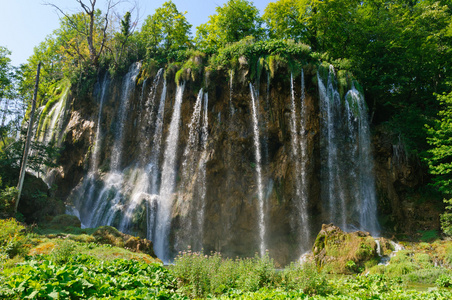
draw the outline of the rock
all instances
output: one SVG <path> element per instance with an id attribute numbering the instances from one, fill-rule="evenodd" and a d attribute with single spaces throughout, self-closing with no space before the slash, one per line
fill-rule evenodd
<path id="1" fill-rule="evenodd" d="M 81 223 L 79 219 L 75 216 L 64 214 L 60 215 L 58 215 L 54 217 L 48 225 L 49 228 L 56 229 L 61 228 L 65 228 L 69 226 L 79 228 L 81 228 Z"/>
<path id="2" fill-rule="evenodd" d="M 313 252 L 315 261 L 318 266 L 329 273 L 340 274 L 352 274 L 362 269 L 366 264 L 366 262 L 376 262 L 378 259 L 376 248 L 377 246 L 373 237 L 369 233 L 361 231 L 352 232 L 348 233 L 344 232 L 338 227 L 332 224 L 323 224 L 322 228 L 317 237 L 313 247 Z"/>
<path id="3" fill-rule="evenodd" d="M 147 254 L 154 258 L 158 258 L 155 254 L 153 249 L 153 245 L 151 241 L 130 235 L 122 233 L 115 228 L 111 226 L 102 226 L 97 229 L 93 234 L 94 238 L 95 238 L 97 243 L 108 244 L 119 247 L 126 248 L 134 252 L 138 252 Z"/>

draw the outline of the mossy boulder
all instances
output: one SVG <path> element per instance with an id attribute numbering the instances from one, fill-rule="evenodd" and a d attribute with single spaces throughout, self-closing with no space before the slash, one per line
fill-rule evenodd
<path id="1" fill-rule="evenodd" d="M 149 240 L 122 233 L 115 228 L 111 226 L 100 226 L 93 234 L 93 235 L 97 243 L 104 244 L 108 244 L 119 247 L 126 248 L 134 252 L 139 252 L 147 254 L 152 257 L 156 258 L 153 248 L 153 243 Z"/>
<path id="2" fill-rule="evenodd" d="M 51 229 L 59 229 L 69 227 L 81 228 L 81 221 L 75 216 L 65 214 L 61 214 L 54 217 L 49 223 L 47 227 Z"/>
<path id="3" fill-rule="evenodd" d="M 313 252 L 315 261 L 318 267 L 329 273 L 340 274 L 351 274 L 359 272 L 370 265 L 378 263 L 377 245 L 374 239 L 369 233 L 361 231 L 352 232 L 348 233 L 343 231 L 338 227 L 332 224 L 323 224 L 322 228 L 317 237 L 313 247 Z"/>

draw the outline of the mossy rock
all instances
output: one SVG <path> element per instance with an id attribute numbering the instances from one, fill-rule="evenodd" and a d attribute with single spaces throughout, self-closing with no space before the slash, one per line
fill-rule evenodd
<path id="1" fill-rule="evenodd" d="M 101 244 L 109 244 L 114 246 L 123 247 L 124 247 L 124 242 L 122 236 L 123 234 L 120 232 L 115 228 L 111 226 L 100 226 L 93 234 L 93 235 L 97 242 Z"/>
<path id="2" fill-rule="evenodd" d="M 153 243 L 149 240 L 122 233 L 114 227 L 110 226 L 101 226 L 93 233 L 93 237 L 94 237 L 97 243 L 104 244 L 108 244 L 119 247 L 128 249 L 134 252 L 138 252 L 147 254 L 155 258 L 156 256 L 153 249 Z"/>
<path id="3" fill-rule="evenodd" d="M 316 263 L 318 267 L 330 273 L 339 274 L 352 274 L 364 269 L 365 266 L 375 261 L 378 257 L 376 249 L 377 246 L 372 236 L 368 232 L 359 231 L 348 233 L 344 232 L 338 227 L 331 224 L 323 224 L 322 228 L 317 237 L 313 247 L 313 252 Z M 355 268 L 350 268 L 351 264 Z"/>
<path id="4" fill-rule="evenodd" d="M 53 229 L 59 229 L 69 227 L 81 228 L 81 221 L 75 216 L 64 214 L 63 214 L 55 216 L 48 225 L 48 228 Z"/>

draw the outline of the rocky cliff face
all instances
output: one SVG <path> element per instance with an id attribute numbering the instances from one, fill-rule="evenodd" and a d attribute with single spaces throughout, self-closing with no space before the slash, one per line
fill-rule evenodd
<path id="1" fill-rule="evenodd" d="M 233 74 L 219 72 L 186 82 L 183 89 L 179 89 L 168 72 L 166 81 L 161 72 L 150 78 L 140 78 L 139 65 L 134 65 L 125 77 L 112 80 L 101 76 L 92 94 L 82 98 L 70 95 L 62 143 L 64 148 L 60 161 L 62 166 L 52 171 L 51 181 L 57 184 L 59 196 L 64 197 L 73 213 L 78 215 L 85 226 L 112 225 L 124 231 L 152 239 L 158 256 L 169 259 L 179 250 L 186 249 L 189 245 L 196 250 L 220 251 L 227 256 L 251 256 L 265 247 L 281 266 L 298 258 L 302 253 L 310 249 L 321 224 L 335 221 L 331 210 L 345 210 L 342 219 L 345 225 L 365 230 L 355 216 L 362 202 L 359 198 L 350 200 L 353 185 L 349 185 L 344 193 L 335 195 L 343 207 L 331 207 L 332 200 L 325 199 L 325 170 L 328 160 L 321 153 L 325 143 L 325 117 L 320 106 L 319 77 L 327 83 L 329 75 L 320 76 L 316 67 L 308 65 L 292 76 L 288 69 L 280 67 L 270 79 L 264 71 L 258 80 L 250 80 L 245 68 Z M 380 201 L 390 201 L 379 214 L 391 213 L 396 223 L 404 224 L 409 214 L 401 202 L 394 179 L 401 176 L 393 172 L 394 152 L 385 152 L 386 142 L 376 136 L 373 143 L 377 155 L 376 174 Z M 352 180 L 355 169 L 351 166 L 334 175 Z M 349 128 L 358 128 L 357 115 L 350 118 Z M 336 104 L 343 108 L 345 92 L 337 92 L 341 100 Z M 352 87 L 349 81 L 341 87 L 346 91 Z M 180 118 L 176 119 L 176 112 L 180 102 Z M 416 178 L 417 172 L 401 178 Z M 159 242 L 162 232 L 168 235 Z M 346 142 L 348 137 L 335 137 Z M 166 208 L 170 216 L 165 220 Z"/>

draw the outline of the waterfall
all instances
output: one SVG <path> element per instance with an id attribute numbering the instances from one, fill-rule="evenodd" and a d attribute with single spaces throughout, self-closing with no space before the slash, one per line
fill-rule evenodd
<path id="1" fill-rule="evenodd" d="M 326 87 L 318 74 L 318 80 L 321 114 L 321 134 L 322 160 L 326 162 L 322 168 L 322 183 L 323 197 L 327 203 L 328 221 L 337 224 L 342 230 L 347 231 L 358 229 L 369 231 L 373 234 L 377 234 L 379 227 L 376 216 L 376 197 L 369 129 L 367 108 L 363 97 L 354 87 L 346 93 L 345 100 L 341 101 L 337 87 L 334 70 L 331 65 Z"/>
<path id="2" fill-rule="evenodd" d="M 125 75 L 123 83 L 123 87 L 119 109 L 118 114 L 119 118 L 118 123 L 118 127 L 112 151 L 110 169 L 112 171 L 118 171 L 121 167 L 121 160 L 124 141 L 124 129 L 125 123 L 127 119 L 127 114 L 129 106 L 129 101 L 131 93 L 134 91 L 135 83 L 136 78 L 138 75 L 141 65 L 140 63 L 135 63 L 130 67 L 129 72 Z"/>
<path id="3" fill-rule="evenodd" d="M 159 193 L 158 185 L 160 165 L 160 160 L 161 148 L 163 132 L 163 120 L 165 105 L 166 98 L 167 84 L 166 79 L 164 82 L 157 114 L 155 126 L 154 134 L 152 142 L 152 150 L 151 155 L 148 166 L 150 167 L 149 175 L 151 179 L 150 189 L 149 189 L 152 196 L 147 203 L 147 214 L 148 218 L 147 223 L 147 236 L 149 240 L 154 240 L 155 235 L 156 219 L 158 200 L 158 191 Z"/>
<path id="4" fill-rule="evenodd" d="M 106 74 L 102 82 L 100 98 L 99 109 L 97 120 L 97 125 L 95 137 L 94 147 L 94 151 L 93 151 L 90 163 L 90 169 L 89 174 L 93 174 L 97 173 L 98 168 L 99 164 L 99 153 L 101 146 L 101 123 L 102 111 L 105 100 L 110 82 L 107 77 L 107 75 Z"/>
<path id="5" fill-rule="evenodd" d="M 131 66 L 123 81 L 123 91 L 121 95 L 118 116 L 117 131 L 113 145 L 110 166 L 110 170 L 103 182 L 104 185 L 97 198 L 93 204 L 88 203 L 90 208 L 87 212 L 87 226 L 92 227 L 96 227 L 100 225 L 112 225 L 116 212 L 122 209 L 121 201 L 122 199 L 122 190 L 124 182 L 124 174 L 119 169 L 121 164 L 121 160 L 123 145 L 125 123 L 127 119 L 127 114 L 129 103 L 129 99 L 135 88 L 135 81 L 141 66 L 138 62 Z"/>
<path id="6" fill-rule="evenodd" d="M 149 135 L 152 134 L 152 126 L 155 124 L 157 115 L 156 112 L 156 100 L 158 92 L 158 88 L 163 77 L 164 71 L 162 67 L 157 73 L 154 79 L 149 92 L 146 101 L 139 108 L 143 108 L 140 116 L 142 116 L 140 124 L 141 124 L 140 133 L 140 158 L 139 156 L 140 164 L 142 165 L 146 164 L 148 153 L 150 146 L 151 139 L 149 139 Z M 146 85 L 143 82 L 143 92 Z"/>
<path id="7" fill-rule="evenodd" d="M 188 126 L 189 128 L 189 135 L 186 147 L 185 148 L 183 156 L 182 171 L 182 177 L 185 182 L 182 187 L 183 189 L 187 189 L 187 181 L 192 179 L 194 174 L 196 161 L 198 145 L 199 141 L 199 132 L 201 112 L 201 103 L 203 99 L 203 92 L 202 87 L 198 94 L 191 120 Z"/>
<path id="8" fill-rule="evenodd" d="M 196 230 L 197 218 L 191 215 L 191 210 L 195 215 L 198 210 L 197 205 L 199 201 L 196 194 L 196 189 L 199 183 L 198 178 L 199 173 L 198 164 L 200 161 L 200 152 L 199 152 L 201 128 L 200 127 L 202 102 L 204 94 L 202 88 L 201 88 L 196 99 L 188 129 L 189 129 L 188 138 L 183 155 L 181 183 L 179 189 L 178 205 L 182 215 L 187 216 L 184 219 L 184 227 L 190 231 L 189 236 L 185 238 L 186 242 L 190 240 L 189 246 L 190 244 L 193 250 L 200 251 L 201 247 L 198 237 L 196 234 L 200 230 Z"/>
<path id="9" fill-rule="evenodd" d="M 201 133 L 201 147 L 202 151 L 198 168 L 199 175 L 198 184 L 200 191 L 199 199 L 199 203 L 197 209 L 198 233 L 198 241 L 202 246 L 203 231 L 203 227 L 205 216 L 205 211 L 206 185 L 206 174 L 207 152 L 208 130 L 208 96 L 207 92 L 204 96 L 204 106 L 203 123 Z"/>
<path id="10" fill-rule="evenodd" d="M 298 124 L 297 119 L 295 95 L 293 75 L 291 73 L 291 101 L 290 128 L 291 138 L 292 160 L 294 164 L 295 200 L 298 216 L 296 223 L 298 224 L 300 233 L 300 239 L 299 243 L 300 247 L 300 255 L 309 250 L 308 244 L 310 235 L 309 228 L 309 224 L 307 210 L 306 183 L 306 173 L 305 169 L 306 165 L 306 160 L 305 156 L 306 148 L 306 141 L 304 135 L 304 114 L 303 116 L 304 108 L 304 100 L 302 95 L 300 126 L 300 131 L 298 131 Z M 305 87 L 302 83 L 302 89 Z"/>
<path id="11" fill-rule="evenodd" d="M 145 200 L 147 209 L 149 207 L 147 203 L 154 200 L 154 198 L 151 194 L 151 170 L 154 166 L 152 164 L 148 164 L 143 167 L 137 165 L 132 171 L 128 181 L 126 185 L 132 187 L 129 201 L 127 203 L 125 212 L 123 215 L 118 229 L 123 232 L 128 231 L 132 224 L 134 212 Z M 153 120 L 155 117 L 154 109 L 157 90 L 163 74 L 163 69 L 160 69 L 155 78 L 151 87 L 151 89 L 146 102 L 144 106 L 142 122 L 142 139 L 139 159 L 143 165 L 146 160 L 146 149 L 149 145 L 145 133 L 147 127 L 154 123 Z M 148 145 L 145 147 L 142 145 Z M 157 115 L 157 117 L 162 117 Z"/>
<path id="12" fill-rule="evenodd" d="M 156 255 L 166 263 L 169 259 L 168 247 L 169 248 L 168 238 L 171 222 L 171 212 L 173 200 L 173 194 L 175 185 L 176 171 L 176 158 L 179 135 L 179 124 L 180 120 L 182 99 L 185 86 L 185 82 L 183 84 L 177 87 L 176 97 L 171 121 L 166 142 L 166 148 L 164 154 L 164 159 L 161 178 L 161 184 L 157 212 L 155 243 L 154 241 Z"/>
<path id="13" fill-rule="evenodd" d="M 306 104 L 305 85 L 304 72 L 302 68 L 301 73 L 301 105 L 300 116 L 301 114 L 300 123 L 300 141 L 301 173 L 301 180 L 302 184 L 301 193 L 301 200 L 302 214 L 302 221 L 304 229 L 305 237 L 305 241 L 309 242 L 310 232 L 308 216 L 307 212 L 308 200 L 308 187 L 309 185 L 307 173 L 308 163 L 309 157 L 308 159 L 307 148 L 307 135 L 306 122 L 307 116 L 306 111 L 307 107 Z M 304 248 L 303 250 L 305 251 L 308 249 Z M 302 244 L 307 245 L 307 243 Z"/>
<path id="14" fill-rule="evenodd" d="M 259 134 L 257 106 L 255 98 L 255 94 L 254 89 L 251 83 L 249 83 L 252 103 L 252 114 L 253 130 L 254 138 L 255 156 L 256 160 L 255 164 L 256 170 L 257 188 L 258 198 L 258 217 L 259 221 L 258 228 L 259 226 L 260 249 L 260 254 L 262 257 L 265 253 L 266 248 L 265 241 L 265 230 L 264 209 L 264 205 L 263 190 L 261 170 L 261 159 Z"/>
<path id="15" fill-rule="evenodd" d="M 90 164 L 90 168 L 88 173 L 88 177 L 85 183 L 88 189 L 87 198 L 86 200 L 89 204 L 92 200 L 94 195 L 95 189 L 95 177 L 98 171 L 99 163 L 99 154 L 101 146 L 101 121 L 103 105 L 106 97 L 108 88 L 110 83 L 106 74 L 102 82 L 100 98 L 99 109 L 97 121 L 97 125 L 94 144 L 94 149 L 91 157 Z"/>
<path id="16" fill-rule="evenodd" d="M 355 113 L 354 121 L 357 122 L 357 149 L 358 155 L 355 155 L 357 168 L 359 189 L 359 194 L 355 194 L 357 199 L 355 200 L 358 204 L 359 212 L 359 224 L 373 235 L 377 235 L 379 231 L 379 226 L 377 218 L 377 204 L 375 186 L 375 178 L 373 173 L 374 169 L 374 164 L 371 146 L 370 133 L 368 119 L 368 110 L 362 94 L 352 85 L 352 89 L 348 91 L 345 97 L 347 104 L 353 108 L 349 110 L 349 115 Z"/>
<path id="17" fill-rule="evenodd" d="M 234 106 L 232 101 L 233 89 L 233 70 L 230 70 L 229 73 L 230 76 L 229 81 L 229 103 L 230 113 L 230 117 L 233 116 L 235 111 Z"/>

